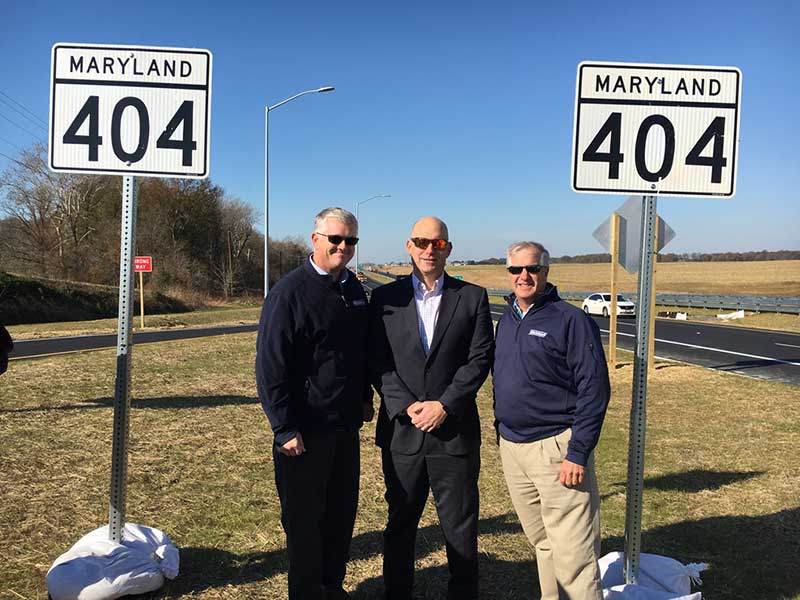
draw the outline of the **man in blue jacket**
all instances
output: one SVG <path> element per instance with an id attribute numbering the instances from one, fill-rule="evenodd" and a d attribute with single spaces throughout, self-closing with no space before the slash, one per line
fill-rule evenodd
<path id="1" fill-rule="evenodd" d="M 549 252 L 538 242 L 521 242 L 510 245 L 507 254 L 507 265 L 512 291 L 508 299 L 510 305 L 497 326 L 493 377 L 496 424 L 504 473 L 512 501 L 526 535 L 535 550 L 542 600 L 602 600 L 598 563 L 600 546 L 599 499 L 593 453 L 599 437 L 610 395 L 609 378 L 599 330 L 594 321 L 577 308 L 560 299 L 554 285 L 547 283 Z"/>
<path id="2" fill-rule="evenodd" d="M 368 310 L 366 295 L 356 276 L 346 269 L 358 239 L 358 226 L 354 215 L 340 208 L 327 208 L 317 215 L 311 239 L 315 251 L 302 265 L 281 279 L 268 293 L 261 314 L 257 340 L 256 377 L 259 397 L 274 433 L 273 456 L 276 485 L 281 505 L 281 521 L 286 534 L 289 559 L 288 587 L 290 600 L 337 600 L 349 597 L 342 587 L 357 508 L 360 470 L 359 427 L 373 418 L 372 396 L 366 373 Z"/>

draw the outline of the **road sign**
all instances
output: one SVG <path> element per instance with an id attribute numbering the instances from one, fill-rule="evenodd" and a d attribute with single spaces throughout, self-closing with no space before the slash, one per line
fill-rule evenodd
<path id="1" fill-rule="evenodd" d="M 620 216 L 618 236 L 619 243 L 619 264 L 629 273 L 634 274 L 639 270 L 641 257 L 641 238 L 642 204 L 641 197 L 634 196 L 630 198 L 614 212 Z M 609 217 L 593 232 L 593 236 L 608 252 L 612 253 L 611 240 L 611 217 Z M 659 252 L 676 236 L 674 231 L 663 219 L 658 217 L 657 248 Z"/>
<path id="2" fill-rule="evenodd" d="M 135 256 L 134 259 L 134 272 L 152 272 L 152 256 Z"/>
<path id="3" fill-rule="evenodd" d="M 574 191 L 588 193 L 732 197 L 735 191 L 740 110 L 741 71 L 734 67 L 581 62 L 577 72 L 571 185 Z"/>
<path id="4" fill-rule="evenodd" d="M 153 47 L 111 46 L 57 43 L 52 47 L 49 149 L 49 166 L 53 171 L 191 178 L 203 178 L 208 176 L 212 54 L 208 50 Z"/>

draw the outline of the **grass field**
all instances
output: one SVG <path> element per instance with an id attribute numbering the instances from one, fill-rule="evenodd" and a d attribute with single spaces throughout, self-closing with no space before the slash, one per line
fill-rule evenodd
<path id="1" fill-rule="evenodd" d="M 127 520 L 164 529 L 181 549 L 181 575 L 154 597 L 216 599 L 272 599 L 285 597 L 286 561 L 270 452 L 271 436 L 253 387 L 254 334 L 243 334 L 135 347 Z M 800 598 L 800 500 L 796 454 L 800 441 L 800 408 L 796 388 L 665 362 L 651 375 L 649 386 L 643 549 L 682 560 L 712 563 L 704 578 L 704 597 L 722 600 Z M 0 379 L 0 598 L 43 598 L 45 574 L 54 559 L 82 535 L 107 521 L 115 353 L 102 352 L 17 362 Z M 538 597 L 531 549 L 521 532 L 506 491 L 492 429 L 490 386 L 486 384 L 478 397 L 485 437 L 482 449 L 480 539 L 482 598 L 504 600 Z M 613 397 L 597 454 L 602 503 L 603 552 L 623 549 L 628 418 L 632 369 L 629 355 L 620 352 L 621 365 L 612 375 Z M 357 600 L 377 599 L 381 591 L 381 532 L 386 515 L 378 450 L 372 444 L 373 424 L 363 428 L 361 499 L 346 586 Z M 418 535 L 418 594 L 424 600 L 443 597 L 447 577 L 443 541 L 429 506 Z"/>
<path id="2" fill-rule="evenodd" d="M 691 293 L 698 294 L 800 296 L 800 260 L 783 261 L 719 262 L 698 262 L 662 263 L 657 266 L 656 289 L 658 293 Z M 610 264 L 552 264 L 548 279 L 564 291 L 606 291 L 610 286 Z M 449 275 L 462 275 L 464 279 L 488 288 L 510 288 L 508 277 L 503 265 L 477 265 L 460 267 L 448 267 Z M 621 292 L 635 292 L 637 288 L 637 276 L 618 268 L 618 284 Z M 388 268 L 391 273 L 410 273 L 410 266 Z"/>

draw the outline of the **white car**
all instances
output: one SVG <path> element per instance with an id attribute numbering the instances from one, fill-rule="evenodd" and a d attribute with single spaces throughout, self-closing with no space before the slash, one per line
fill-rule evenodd
<path id="1" fill-rule="evenodd" d="M 608 318 L 611 310 L 611 293 L 594 293 L 589 296 L 583 301 L 582 308 L 586 314 L 592 314 L 601 315 Z M 625 298 L 621 294 L 617 294 L 617 316 L 635 316 L 635 304 Z"/>

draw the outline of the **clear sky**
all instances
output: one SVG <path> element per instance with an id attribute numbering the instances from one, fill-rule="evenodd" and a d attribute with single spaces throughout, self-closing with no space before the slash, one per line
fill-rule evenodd
<path id="1" fill-rule="evenodd" d="M 332 84 L 336 92 L 304 96 L 270 113 L 270 235 L 309 235 L 314 213 L 333 204 L 354 210 L 355 202 L 380 194 L 393 195 L 361 205 L 361 261 L 404 259 L 404 241 L 415 218 L 432 213 L 447 221 L 454 246 L 452 258 L 502 256 L 508 243 L 521 239 L 541 240 L 554 256 L 603 251 L 590 234 L 627 197 L 574 193 L 570 187 L 576 68 L 583 60 L 736 66 L 743 74 L 737 194 L 733 199 L 660 198 L 658 211 L 677 233 L 665 251 L 686 252 L 800 249 L 800 213 L 796 190 L 800 169 L 797 149 L 800 127 L 797 114 L 800 10 L 795 2 L 691 1 L 661 2 L 318 2 L 162 1 L 116 2 L 3 0 L 0 13 L 0 153 L 12 156 L 38 135 L 46 139 L 46 127 L 7 99 L 11 98 L 47 122 L 51 45 L 60 42 L 208 48 L 213 54 L 213 74 L 210 177 L 231 195 L 250 203 L 263 213 L 263 109 L 303 90 Z M 0 155 L 0 170 L 11 163 Z"/>

